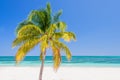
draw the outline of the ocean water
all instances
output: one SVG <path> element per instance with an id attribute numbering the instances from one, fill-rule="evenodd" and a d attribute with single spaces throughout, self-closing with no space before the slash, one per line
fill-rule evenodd
<path id="1" fill-rule="evenodd" d="M 61 66 L 79 66 L 77 67 L 82 66 L 96 66 L 94 67 L 98 66 L 102 66 L 105 67 L 103 66 L 116 67 L 120 67 L 120 56 L 73 56 L 71 60 L 69 61 L 67 60 L 65 56 L 62 56 Z M 15 63 L 15 57 L 11 56 L 0 56 L 0 66 L 36 66 L 40 66 L 41 62 L 39 59 L 39 56 L 26 56 L 22 62 L 21 62 L 17 65 Z M 53 66 L 53 57 L 51 56 L 46 56 L 45 62 L 45 66 Z"/>

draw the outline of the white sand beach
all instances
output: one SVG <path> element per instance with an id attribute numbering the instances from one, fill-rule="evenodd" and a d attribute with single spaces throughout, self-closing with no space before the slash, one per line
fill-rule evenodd
<path id="1" fill-rule="evenodd" d="M 54 72 L 52 67 L 45 67 L 44 70 L 43 76 L 43 80 L 120 80 L 120 68 L 104 67 L 60 67 L 58 71 L 57 72 L 57 73 Z M 39 67 L 0 67 L 0 80 L 38 80 L 39 72 Z"/>

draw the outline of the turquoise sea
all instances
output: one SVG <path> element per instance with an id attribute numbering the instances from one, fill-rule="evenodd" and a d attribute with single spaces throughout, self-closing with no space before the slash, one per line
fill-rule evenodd
<path id="1" fill-rule="evenodd" d="M 120 67 L 120 56 L 73 56 L 71 60 L 72 61 L 67 61 L 66 57 L 64 56 L 62 56 L 62 61 L 61 65 L 64 66 L 103 66 L 116 67 Z M 40 66 L 41 62 L 39 59 L 39 56 L 29 56 L 25 57 L 23 61 L 18 65 L 15 64 L 15 58 L 12 56 L 0 56 L 0 66 Z M 51 56 L 47 56 L 45 62 L 45 66 L 52 66 L 53 64 L 53 57 Z"/>

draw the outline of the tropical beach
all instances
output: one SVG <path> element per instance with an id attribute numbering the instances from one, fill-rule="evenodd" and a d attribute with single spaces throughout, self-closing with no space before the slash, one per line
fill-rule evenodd
<path id="1" fill-rule="evenodd" d="M 120 5 L 119 6 L 120 0 L 64 0 L 66 1 L 61 0 L 57 1 L 57 0 L 51 1 L 53 0 L 29 0 L 29 2 L 26 0 L 0 0 L 0 11 L 1 9 L 0 16 L 0 80 L 120 80 L 120 34 L 120 13 L 119 9 Z"/>

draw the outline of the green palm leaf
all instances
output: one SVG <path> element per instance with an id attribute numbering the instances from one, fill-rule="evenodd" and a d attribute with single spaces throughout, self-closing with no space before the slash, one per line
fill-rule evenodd
<path id="1" fill-rule="evenodd" d="M 46 10 L 50 16 L 51 13 L 51 8 L 50 3 L 47 3 L 47 7 Z"/>
<path id="2" fill-rule="evenodd" d="M 19 24 L 16 29 L 16 34 L 18 34 L 18 32 L 23 26 L 28 25 L 32 25 L 33 23 L 27 20 L 25 20 Z"/>
<path id="3" fill-rule="evenodd" d="M 39 11 L 37 10 L 33 10 L 28 17 L 28 21 L 29 21 L 35 24 L 36 25 L 38 25 L 40 27 L 45 26 L 45 17 L 44 10 Z"/>
<path id="4" fill-rule="evenodd" d="M 53 17 L 53 22 L 55 23 L 59 21 L 59 17 L 61 16 L 62 12 L 62 10 L 58 11 Z"/>

